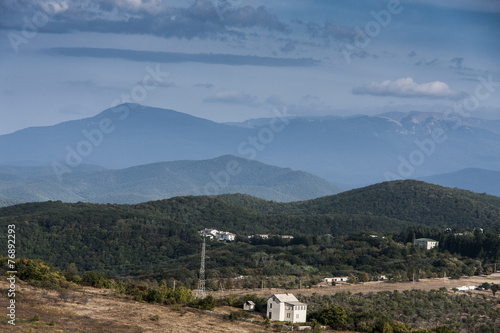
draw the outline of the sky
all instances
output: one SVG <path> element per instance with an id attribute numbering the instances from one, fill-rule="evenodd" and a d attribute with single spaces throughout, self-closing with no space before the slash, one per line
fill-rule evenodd
<path id="1" fill-rule="evenodd" d="M 469 115 L 500 120 L 500 0 L 337 0 L 253 0 L 19 0 L 0 2 L 0 136 L 28 127 L 53 125 L 65 121 L 93 116 L 112 106 L 128 102 L 170 109 L 219 122 L 231 122 L 263 117 L 272 117 L 277 108 L 298 116 L 354 115 L 361 114 L 373 115 L 395 111 L 423 111 L 444 112 L 459 105 L 468 105 Z"/>

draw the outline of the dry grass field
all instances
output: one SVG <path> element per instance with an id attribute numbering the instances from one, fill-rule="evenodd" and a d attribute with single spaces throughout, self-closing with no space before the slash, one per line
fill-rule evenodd
<path id="1" fill-rule="evenodd" d="M 15 327 L 7 323 L 6 310 L 7 303 L 6 282 L 2 281 L 0 285 L 3 296 L 0 300 L 0 307 L 4 312 L 0 326 L 0 332 L 62 332 L 123 333 L 154 332 L 171 333 L 184 332 L 209 332 L 213 333 L 232 332 L 274 332 L 272 328 L 266 329 L 265 325 L 239 321 L 233 322 L 198 310 L 185 307 L 165 306 L 132 301 L 125 298 L 112 295 L 110 291 L 91 288 L 61 292 L 37 288 L 17 282 L 22 294 L 17 301 L 16 315 L 17 323 Z M 230 309 L 217 307 L 216 311 L 222 313 L 229 313 Z M 40 321 L 32 321 L 36 314 L 40 317 Z"/>
<path id="2" fill-rule="evenodd" d="M 0 323 L 0 332 L 122 332 L 126 333 L 145 332 L 208 332 L 212 333 L 223 332 L 271 332 L 279 330 L 272 327 L 266 328 L 260 316 L 254 316 L 255 323 L 239 321 L 230 321 L 202 311 L 185 307 L 165 306 L 132 301 L 125 297 L 117 296 L 109 290 L 90 288 L 59 291 L 36 288 L 18 281 L 17 287 L 19 291 L 16 307 L 17 326 L 7 325 L 7 285 L 6 281 L 0 281 L 1 294 L 0 307 L 5 312 Z M 315 293 L 322 295 L 327 295 L 342 291 L 359 292 L 366 293 L 371 292 L 416 289 L 429 290 L 444 287 L 448 289 L 466 285 L 477 285 L 484 282 L 500 283 L 500 276 L 476 277 L 455 280 L 423 280 L 413 283 L 386 283 L 372 282 L 356 285 L 327 286 L 309 289 L 293 290 L 274 289 L 238 290 L 211 293 L 216 297 L 232 294 L 242 295 L 252 293 L 262 297 L 278 293 L 290 293 L 308 295 Z M 229 313 L 235 309 L 224 307 L 214 310 L 220 313 Z M 491 291 L 473 291 L 479 293 L 486 293 L 491 295 Z M 39 316 L 39 321 L 34 321 L 35 314 Z"/>

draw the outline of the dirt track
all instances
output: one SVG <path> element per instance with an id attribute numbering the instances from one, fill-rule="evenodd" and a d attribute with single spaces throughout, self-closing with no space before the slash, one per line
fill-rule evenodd
<path id="1" fill-rule="evenodd" d="M 278 293 L 287 293 L 307 295 L 311 295 L 314 293 L 321 295 L 328 295 L 343 291 L 349 291 L 354 294 L 359 292 L 364 293 L 384 291 L 392 291 L 396 290 L 401 291 L 415 289 L 425 290 L 427 291 L 444 287 L 449 290 L 455 287 L 474 285 L 478 285 L 484 282 L 500 284 L 500 274 L 490 276 L 465 278 L 457 279 L 424 279 L 417 282 L 400 282 L 396 283 L 384 282 L 369 282 L 362 284 L 351 285 L 345 284 L 333 286 L 329 286 L 325 285 L 320 287 L 297 289 L 283 289 L 275 288 L 255 289 L 219 291 L 208 293 L 217 298 L 232 294 L 238 295 L 255 294 L 261 297 L 268 296 Z M 489 290 L 487 293 L 491 293 Z"/>

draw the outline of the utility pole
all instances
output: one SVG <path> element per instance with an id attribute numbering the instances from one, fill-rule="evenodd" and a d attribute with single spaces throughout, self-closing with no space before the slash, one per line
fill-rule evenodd
<path id="1" fill-rule="evenodd" d="M 203 242 L 201 254 L 201 261 L 199 277 L 199 284 L 198 289 L 196 293 L 196 298 L 204 298 L 206 297 L 205 288 L 205 255 L 206 241 L 206 237 L 203 237 Z"/>
<path id="2" fill-rule="evenodd" d="M 173 290 L 175 291 L 176 284 L 176 280 L 174 278 L 173 283 Z"/>

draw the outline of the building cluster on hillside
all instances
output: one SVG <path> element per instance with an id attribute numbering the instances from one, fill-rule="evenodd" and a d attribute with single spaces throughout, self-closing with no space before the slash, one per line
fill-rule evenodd
<path id="1" fill-rule="evenodd" d="M 210 228 L 206 228 L 204 229 L 199 231 L 199 234 L 203 237 L 207 237 L 211 239 L 216 239 L 220 241 L 234 241 L 236 236 L 235 234 L 225 231 L 221 231 L 214 229 Z"/>
<path id="2" fill-rule="evenodd" d="M 253 238 L 268 239 L 274 237 L 278 237 L 284 239 L 293 239 L 294 237 L 290 235 L 278 235 L 260 234 L 256 234 L 248 236 L 249 239 Z"/>

